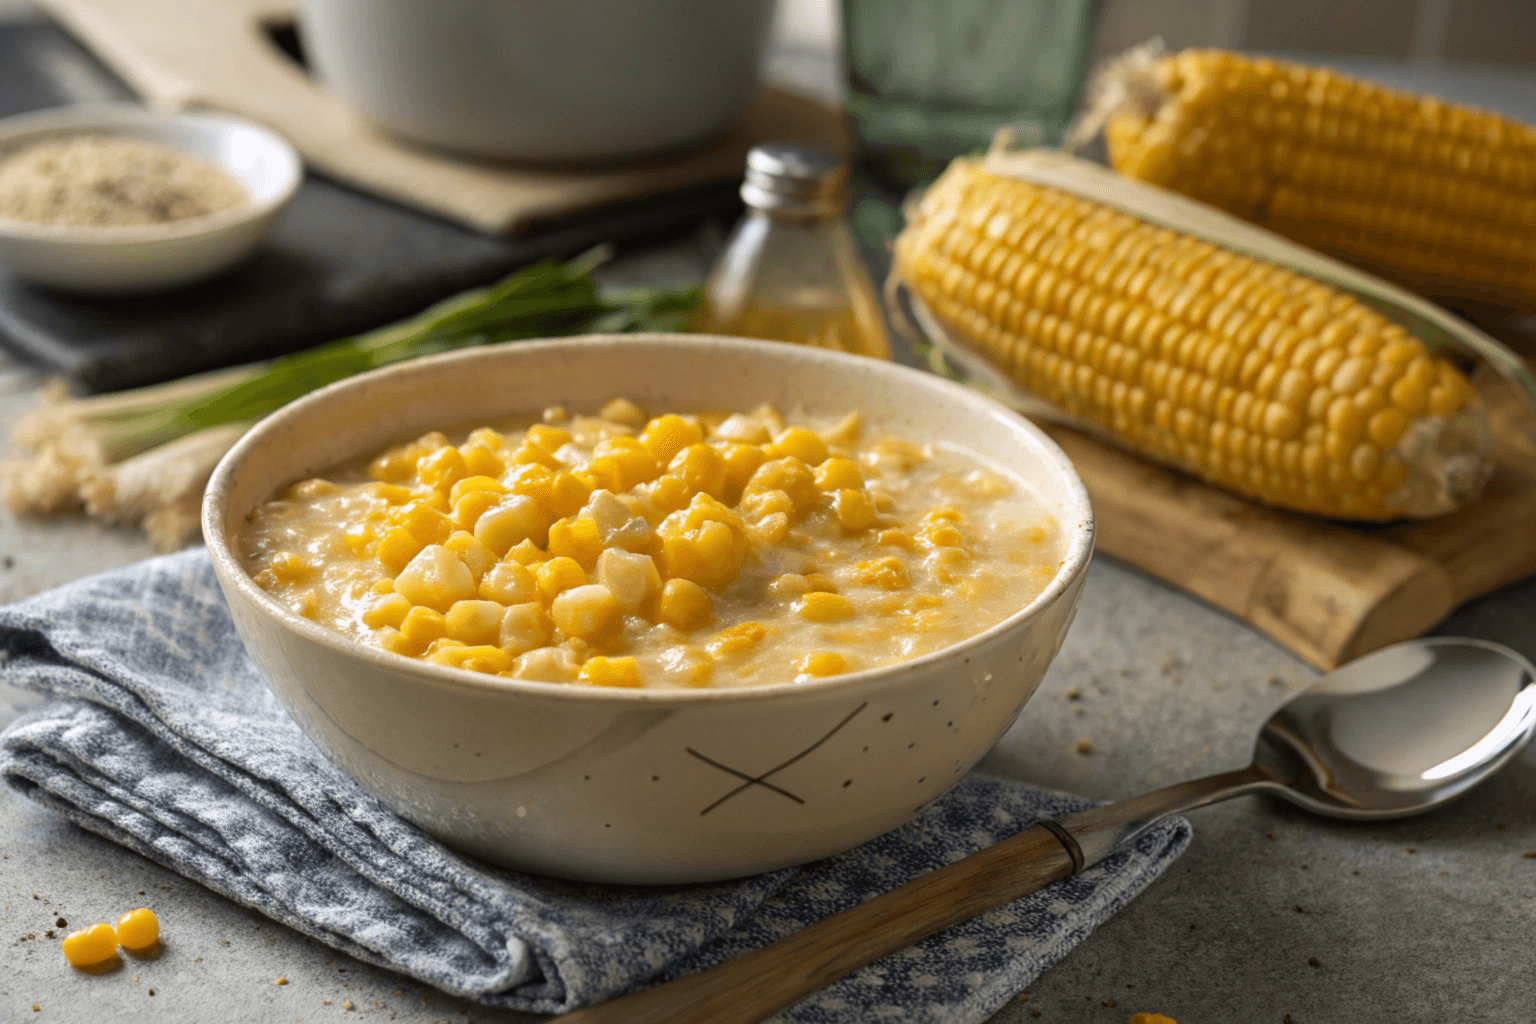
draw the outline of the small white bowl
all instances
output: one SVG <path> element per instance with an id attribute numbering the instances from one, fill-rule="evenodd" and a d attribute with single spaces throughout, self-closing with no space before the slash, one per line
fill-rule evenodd
<path id="1" fill-rule="evenodd" d="M 303 174 L 302 161 L 292 146 L 274 132 L 246 120 L 215 113 L 158 113 L 133 104 L 90 104 L 49 109 L 0 120 L 0 161 L 36 142 L 55 137 L 90 135 L 139 139 L 191 153 L 217 165 L 243 186 L 249 200 L 222 212 L 160 225 L 97 227 L 29 223 L 0 217 L 0 263 L 17 275 L 35 283 L 76 292 L 119 294 L 164 290 L 216 276 L 250 254 L 299 187 Z"/>
<path id="2" fill-rule="evenodd" d="M 274 694 L 318 748 L 386 806 L 458 848 L 508 867 L 576 879 L 645 884 L 718 881 L 837 854 L 900 825 L 959 781 L 1015 720 L 1059 648 L 1075 610 L 1092 549 L 1093 518 L 1085 488 L 1062 452 L 1043 432 L 989 398 L 938 377 L 887 362 L 798 345 L 685 335 L 625 335 L 490 346 L 399 363 L 319 389 L 260 421 L 222 460 L 209 482 L 203 508 L 203 530 L 238 632 Z M 870 426 L 914 439 L 961 444 L 1025 479 L 1060 525 L 1063 564 L 1044 592 L 1006 619 L 953 646 L 909 661 L 805 683 L 786 681 L 739 689 L 621 690 L 492 677 L 386 653 L 304 619 L 258 587 L 239 562 L 236 537 L 251 510 L 283 486 L 427 429 L 563 404 L 584 412 L 623 394 L 652 409 L 745 409 L 765 402 L 822 416 L 860 409 Z"/>

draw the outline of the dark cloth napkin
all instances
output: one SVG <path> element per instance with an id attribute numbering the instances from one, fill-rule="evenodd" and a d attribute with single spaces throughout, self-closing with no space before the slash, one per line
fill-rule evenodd
<path id="1" fill-rule="evenodd" d="M 245 655 L 204 550 L 196 549 L 93 577 L 0 610 L 0 669 L 4 679 L 54 698 L 11 724 L 0 737 L 0 773 L 11 787 L 95 832 L 340 950 L 485 1004 L 541 1012 L 561 1012 L 718 964 L 1018 832 L 1036 820 L 1082 808 L 1087 802 L 1010 782 L 971 775 L 909 824 L 847 853 L 792 870 L 715 885 L 651 888 L 575 884 L 501 870 L 455 853 L 381 807 L 319 753 L 277 703 Z M 958 1024 L 981 1021 L 1060 958 L 1163 871 L 1191 840 L 1187 821 L 1167 820 L 1096 867 L 971 920 L 862 969 L 786 1010 L 776 1020 L 820 1024 L 874 1020 Z"/>

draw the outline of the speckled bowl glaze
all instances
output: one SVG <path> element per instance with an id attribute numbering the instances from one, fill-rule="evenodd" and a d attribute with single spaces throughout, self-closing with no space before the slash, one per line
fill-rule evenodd
<path id="1" fill-rule="evenodd" d="M 459 849 L 508 867 L 573 879 L 640 884 L 702 882 L 768 871 L 837 853 L 900 825 L 956 783 L 1016 719 L 1054 657 L 1073 618 L 1093 546 L 1093 517 L 1085 489 L 1061 450 L 1037 428 L 983 396 L 935 376 L 888 363 L 805 347 L 702 336 L 630 335 L 519 343 L 448 354 L 387 367 L 322 389 L 263 420 L 230 451 L 212 475 L 203 510 L 203 529 L 237 627 L 258 669 L 295 720 L 325 754 L 388 807 Z M 1060 524 L 1064 562 L 1048 588 L 1025 608 L 963 643 L 906 663 L 809 682 L 714 690 L 612 690 L 490 677 L 384 653 L 322 628 L 269 597 L 242 569 L 231 542 L 252 509 L 289 483 L 426 430 L 558 405 L 591 411 L 618 394 L 652 409 L 743 409 L 765 402 L 827 416 L 858 407 L 870 423 L 911 439 L 962 444 L 1027 480 Z"/>

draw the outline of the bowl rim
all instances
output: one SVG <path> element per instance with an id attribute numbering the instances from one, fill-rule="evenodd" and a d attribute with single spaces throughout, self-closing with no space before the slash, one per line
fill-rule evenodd
<path id="1" fill-rule="evenodd" d="M 255 121 L 217 110 L 163 111 L 130 102 L 101 102 L 61 105 L 0 118 L 0 149 L 13 150 L 12 145 L 31 136 L 46 137 L 68 132 L 88 133 L 93 129 L 111 130 L 114 134 L 152 141 L 134 131 L 141 127 L 179 125 L 210 135 L 243 131 L 253 133 L 265 148 L 280 157 L 283 175 L 274 194 L 265 200 L 250 199 L 227 209 L 163 224 L 104 226 L 100 227 L 32 222 L 0 216 L 0 238 L 74 245 L 105 246 L 181 240 L 209 235 L 237 225 L 258 221 L 275 213 L 291 200 L 304 180 L 304 163 L 294 146 L 276 132 Z M 248 178 L 229 168 L 220 168 L 239 181 L 249 195 Z"/>
<path id="2" fill-rule="evenodd" d="M 356 375 L 315 390 L 259 420 L 221 459 L 209 479 L 201 509 L 202 532 L 222 585 L 232 587 L 283 628 L 327 648 L 377 667 L 420 676 L 422 681 L 482 693 L 499 693 L 559 701 L 592 701 L 624 704 L 685 706 L 720 702 L 767 701 L 857 687 L 955 658 L 1035 619 L 1065 594 L 1086 570 L 1093 553 L 1096 520 L 1085 485 L 1062 449 L 1033 422 L 978 391 L 930 373 L 892 362 L 801 345 L 701 334 L 632 333 L 513 341 L 410 359 Z M 1067 484 L 1067 506 L 1077 514 L 1059 568 L 1046 588 L 1029 603 L 988 628 L 948 646 L 913 659 L 804 682 L 788 681 L 741 687 L 667 688 L 611 688 L 508 678 L 423 661 L 375 648 L 298 615 L 258 586 L 239 561 L 224 531 L 229 489 L 242 462 L 278 424 L 388 374 L 413 371 L 423 366 L 457 362 L 473 363 L 489 354 L 519 349 L 535 352 L 582 347 L 600 349 L 617 343 L 642 342 L 685 349 L 731 347 L 777 358 L 880 367 L 875 372 L 919 376 L 927 386 L 951 393 L 995 419 L 1024 429 L 1041 447 Z"/>

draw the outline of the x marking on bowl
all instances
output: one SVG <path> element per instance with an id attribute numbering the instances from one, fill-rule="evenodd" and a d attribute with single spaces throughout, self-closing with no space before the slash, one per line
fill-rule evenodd
<path id="1" fill-rule="evenodd" d="M 691 748 L 685 748 L 686 752 L 695 758 L 721 771 L 744 781 L 739 785 L 699 812 L 702 817 L 733 797 L 754 786 L 761 786 L 800 804 L 806 803 L 802 798 L 767 781 L 774 775 L 807 756 L 830 739 L 868 706 L 866 702 L 861 704 L 834 726 L 822 737 L 799 753 L 766 772 L 755 776 L 731 767 L 713 759 Z"/>

